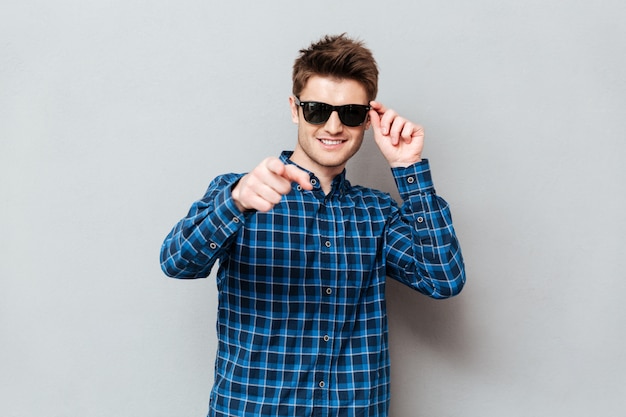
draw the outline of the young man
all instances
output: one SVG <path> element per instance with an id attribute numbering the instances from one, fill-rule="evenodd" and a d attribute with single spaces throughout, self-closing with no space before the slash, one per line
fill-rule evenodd
<path id="1" fill-rule="evenodd" d="M 289 100 L 292 118 L 298 127 L 298 138 L 294 152 L 285 152 L 278 158 L 267 158 L 246 175 L 227 174 L 215 178 L 205 194 L 167 236 L 161 250 L 161 266 L 167 275 L 179 278 L 206 278 L 219 258 L 217 278 L 219 297 L 217 332 L 219 342 L 208 416 L 387 416 L 389 400 L 389 359 L 385 302 L 385 282 L 387 275 L 432 298 L 446 298 L 460 293 L 465 281 L 464 265 L 447 203 L 435 194 L 427 160 L 422 159 L 423 129 L 376 101 L 378 70 L 370 51 L 360 43 L 343 36 L 327 36 L 300 52 L 293 69 L 293 95 Z M 371 127 L 377 145 L 391 167 L 403 203 L 401 209 L 387 193 L 349 184 L 343 168 L 360 147 L 366 130 Z"/>

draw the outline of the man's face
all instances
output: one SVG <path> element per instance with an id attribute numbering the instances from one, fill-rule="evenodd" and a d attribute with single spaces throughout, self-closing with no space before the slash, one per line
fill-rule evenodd
<path id="1" fill-rule="evenodd" d="M 290 102 L 293 123 L 298 124 L 298 142 L 291 158 L 292 161 L 319 176 L 328 176 L 333 177 L 343 171 L 347 162 L 359 149 L 362 143 L 365 130 L 369 128 L 369 117 L 363 125 L 355 127 L 348 127 L 341 122 L 337 112 L 333 111 L 330 117 L 325 123 L 317 125 L 308 123 L 303 117 L 302 109 L 296 103 L 292 95 Z M 313 101 L 336 105 L 355 104 L 368 105 L 367 93 L 364 87 L 356 81 L 345 79 L 339 80 L 334 78 L 318 76 L 313 76 L 308 81 L 301 93 L 299 98 L 301 102 Z"/>

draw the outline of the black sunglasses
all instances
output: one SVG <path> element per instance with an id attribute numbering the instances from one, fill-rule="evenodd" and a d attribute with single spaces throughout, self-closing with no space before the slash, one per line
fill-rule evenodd
<path id="1" fill-rule="evenodd" d="M 370 107 L 369 105 L 351 104 L 335 106 L 320 102 L 310 101 L 301 102 L 299 98 L 295 96 L 295 101 L 298 106 L 302 107 L 304 119 L 309 123 L 316 125 L 323 124 L 328 121 L 333 111 L 337 111 L 341 123 L 349 127 L 356 127 L 362 125 L 366 120 Z"/>

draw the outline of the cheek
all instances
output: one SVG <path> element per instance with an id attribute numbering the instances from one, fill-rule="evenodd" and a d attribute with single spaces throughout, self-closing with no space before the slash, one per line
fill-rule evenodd
<path id="1" fill-rule="evenodd" d="M 363 125 L 365 126 L 354 128 L 354 129 L 351 133 L 352 138 L 354 138 L 354 141 L 360 146 L 364 139 L 365 133 L 367 129 L 367 125 Z"/>
<path id="2" fill-rule="evenodd" d="M 315 129 L 312 129 L 310 124 L 306 123 L 305 121 L 301 120 L 297 125 L 298 136 L 299 140 L 304 141 L 302 140 L 307 141 L 311 138 L 315 137 Z"/>

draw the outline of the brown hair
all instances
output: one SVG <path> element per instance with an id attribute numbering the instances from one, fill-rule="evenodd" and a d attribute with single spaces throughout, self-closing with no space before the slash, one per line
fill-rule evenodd
<path id="1" fill-rule="evenodd" d="M 363 42 L 348 38 L 345 34 L 331 36 L 327 35 L 318 41 L 312 44 L 306 49 L 301 49 L 300 54 L 294 63 L 292 76 L 293 84 L 292 92 L 297 98 L 305 86 L 310 77 L 315 75 L 328 76 L 340 79 L 352 79 L 362 84 L 368 94 L 368 101 L 376 98 L 378 87 L 378 70 L 376 62 L 370 50 L 364 46 Z"/>

